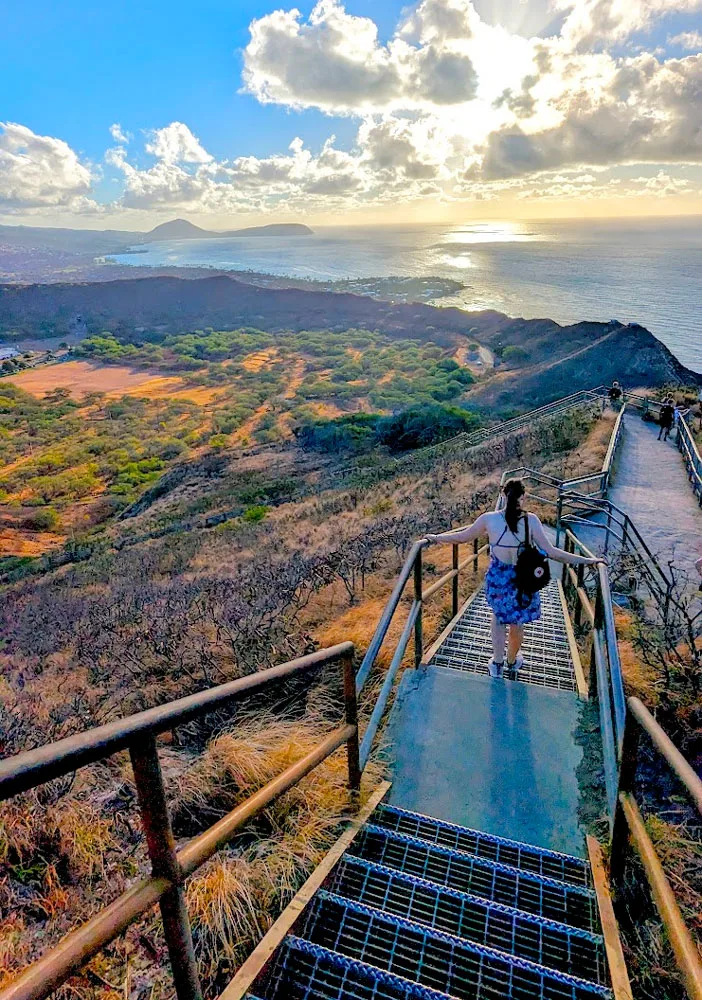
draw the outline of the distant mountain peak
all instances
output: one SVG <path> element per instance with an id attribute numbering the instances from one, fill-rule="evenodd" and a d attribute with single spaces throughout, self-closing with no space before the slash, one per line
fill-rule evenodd
<path id="1" fill-rule="evenodd" d="M 277 223 L 229 231 L 207 231 L 184 219 L 176 219 L 157 226 L 149 232 L 144 234 L 143 241 L 148 242 L 163 240 L 176 240 L 210 238 L 258 236 L 289 236 L 312 235 L 313 231 L 304 224 L 296 223 Z"/>
<path id="2" fill-rule="evenodd" d="M 210 233 L 186 220 L 182 219 L 176 219 L 157 226 L 145 235 L 149 238 L 156 240 L 199 238 L 208 237 Z"/>

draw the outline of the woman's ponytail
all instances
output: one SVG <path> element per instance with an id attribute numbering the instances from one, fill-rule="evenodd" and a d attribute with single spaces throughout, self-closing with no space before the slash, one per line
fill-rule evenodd
<path id="1" fill-rule="evenodd" d="M 503 485 L 503 490 L 506 500 L 506 505 L 504 509 L 505 520 L 510 530 L 516 534 L 520 519 L 524 513 L 522 509 L 520 501 L 525 492 L 525 488 L 522 479 L 510 479 Z"/>

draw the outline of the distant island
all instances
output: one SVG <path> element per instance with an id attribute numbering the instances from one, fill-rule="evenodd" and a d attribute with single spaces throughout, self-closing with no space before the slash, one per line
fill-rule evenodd
<path id="1" fill-rule="evenodd" d="M 146 234 L 141 234 L 140 242 L 148 242 L 164 240 L 177 240 L 210 238 L 304 236 L 313 235 L 313 231 L 306 225 L 297 223 L 285 223 L 271 224 L 227 231 L 211 231 L 205 230 L 183 219 L 177 219 L 159 225 Z"/>

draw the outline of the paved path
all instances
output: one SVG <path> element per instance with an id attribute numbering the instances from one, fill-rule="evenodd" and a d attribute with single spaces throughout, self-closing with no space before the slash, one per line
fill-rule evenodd
<path id="1" fill-rule="evenodd" d="M 691 587 L 696 589 L 698 581 L 694 563 L 702 554 L 702 512 L 689 485 L 683 461 L 674 443 L 657 441 L 658 425 L 644 422 L 636 412 L 628 412 L 625 417 L 624 437 L 609 495 L 611 500 L 629 514 L 664 569 L 670 560 L 674 560 L 676 568 L 688 574 Z"/>

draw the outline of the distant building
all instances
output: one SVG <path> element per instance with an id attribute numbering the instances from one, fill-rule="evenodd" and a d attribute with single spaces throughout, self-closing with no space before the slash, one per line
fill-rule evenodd
<path id="1" fill-rule="evenodd" d="M 18 350 L 13 347 L 8 346 L 0 345 L 0 361 L 16 357 L 18 357 L 20 353 Z"/>

